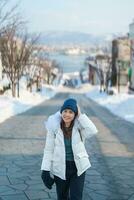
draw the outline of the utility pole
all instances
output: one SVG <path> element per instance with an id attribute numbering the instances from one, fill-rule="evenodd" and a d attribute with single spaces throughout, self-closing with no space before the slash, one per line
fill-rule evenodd
<path id="1" fill-rule="evenodd" d="M 121 63 L 120 60 L 118 60 L 117 65 L 117 88 L 119 94 L 120 92 L 120 67 Z"/>

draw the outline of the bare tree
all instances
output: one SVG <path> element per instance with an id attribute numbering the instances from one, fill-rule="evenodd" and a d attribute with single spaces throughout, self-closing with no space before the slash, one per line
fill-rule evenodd
<path id="1" fill-rule="evenodd" d="M 13 21 L 16 19 L 20 19 L 20 14 L 18 10 L 20 9 L 18 9 L 19 7 L 19 2 L 14 5 L 10 8 L 9 6 L 10 2 L 10 0 L 0 0 L 0 35 L 4 32 L 7 27 L 12 26 Z"/>
<path id="2" fill-rule="evenodd" d="M 40 91 L 42 86 L 41 87 L 42 77 L 42 73 L 43 69 L 42 65 L 43 67 L 42 60 L 40 58 L 36 57 L 32 57 L 32 63 L 31 61 L 30 66 L 27 66 L 27 79 L 28 77 L 27 81 L 28 85 L 27 83 L 27 89 L 30 88 L 30 92 L 32 92 L 32 87 L 35 83 L 36 85 L 36 91 Z M 39 52 L 39 49 L 38 50 Z"/>
<path id="3" fill-rule="evenodd" d="M 49 58 L 46 59 L 47 58 L 40 60 L 38 64 L 39 67 L 43 70 L 44 78 L 45 78 L 47 83 L 49 84 L 50 83 L 50 79 L 51 73 L 52 64 L 51 60 L 47 59 Z"/>
<path id="4" fill-rule="evenodd" d="M 47 84 L 52 84 L 52 83 L 56 77 L 56 75 L 54 71 L 55 71 L 55 69 L 59 70 L 59 66 L 56 62 L 55 60 L 48 60 L 44 66 L 46 78 Z"/>
<path id="5" fill-rule="evenodd" d="M 38 70 L 38 79 L 37 83 L 39 81 L 40 83 L 43 79 L 45 80 L 47 84 L 51 84 L 54 80 L 56 78 L 57 74 L 60 70 L 60 67 L 58 63 L 54 60 L 48 59 L 50 58 L 47 58 L 43 59 L 39 59 L 37 64 L 35 65 L 39 67 Z M 36 84 L 39 85 L 39 83 Z"/>
<path id="6" fill-rule="evenodd" d="M 16 95 L 16 86 L 18 86 L 18 98 L 19 96 L 19 81 L 23 74 L 24 69 L 27 64 L 28 66 L 31 61 L 31 58 L 35 49 L 35 46 L 34 46 L 38 38 L 38 37 L 31 38 L 24 30 L 24 24 L 18 21 L 14 21 L 14 23 L 10 24 L 10 26 L 6 28 L 7 29 L 3 32 L 0 44 L 1 48 L 2 63 L 4 70 L 8 77 L 11 83 L 12 93 L 13 97 L 17 96 Z"/>
<path id="7" fill-rule="evenodd" d="M 105 54 L 99 54 L 97 55 L 96 56 L 97 72 L 100 82 L 100 92 L 105 91 L 106 89 L 106 82 L 108 81 L 106 81 L 108 74 L 109 72 L 110 74 L 109 67 L 110 59 L 109 55 Z"/>
<path id="8" fill-rule="evenodd" d="M 52 60 L 52 68 L 51 73 L 52 79 L 51 77 L 52 83 L 60 72 L 61 74 L 61 69 L 59 63 L 58 64 L 56 60 Z M 58 73 L 58 74 L 57 75 L 57 73 Z"/>

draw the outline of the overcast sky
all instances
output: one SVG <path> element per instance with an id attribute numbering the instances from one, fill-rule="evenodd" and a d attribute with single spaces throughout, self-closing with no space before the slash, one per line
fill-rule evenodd
<path id="1" fill-rule="evenodd" d="M 21 10 L 24 16 L 29 22 L 28 26 L 30 31 L 47 31 L 54 30 L 61 31 L 59 30 L 65 31 L 63 30 L 72 31 L 79 31 L 83 32 L 96 34 L 115 33 L 127 33 L 129 29 L 129 25 L 134 18 L 134 0 L 20 0 L 21 4 Z"/>

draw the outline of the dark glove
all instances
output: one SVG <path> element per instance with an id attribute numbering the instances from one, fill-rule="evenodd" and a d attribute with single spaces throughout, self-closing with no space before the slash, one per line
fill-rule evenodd
<path id="1" fill-rule="evenodd" d="M 51 172 L 43 170 L 41 176 L 41 177 L 43 181 L 43 182 L 48 189 L 52 189 L 52 185 L 54 184 L 54 180 L 55 179 L 51 178 L 50 173 Z"/>

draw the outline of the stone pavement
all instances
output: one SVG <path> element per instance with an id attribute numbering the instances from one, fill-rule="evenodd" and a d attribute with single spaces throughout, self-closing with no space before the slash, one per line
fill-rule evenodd
<path id="1" fill-rule="evenodd" d="M 82 105 L 83 103 L 83 108 L 86 112 L 94 121 L 98 128 L 99 132 L 90 149 L 88 145 L 89 153 L 92 152 L 91 158 L 94 159 L 92 163 L 92 169 L 96 169 L 100 176 L 101 180 L 99 182 L 98 176 L 95 180 L 96 186 L 95 184 L 96 189 L 93 196 L 90 191 L 90 193 L 88 193 L 91 198 L 97 200 L 102 199 L 125 200 L 123 199 L 130 200 L 134 200 L 134 147 L 133 143 L 134 139 L 134 125 L 110 113 L 110 112 L 91 100 L 90 101 L 85 99 L 81 99 Z M 105 184 L 100 185 L 102 179 L 105 181 Z M 93 179 L 91 180 L 90 188 L 92 188 Z M 98 197 L 98 193 L 102 195 L 101 197 Z M 95 160 L 98 161 L 93 164 Z M 92 155 L 95 154 L 95 156 Z M 105 197 L 102 196 L 105 195 Z"/>
<path id="2" fill-rule="evenodd" d="M 52 190 L 48 190 L 43 184 L 40 177 L 40 168 L 44 145 L 44 139 L 43 120 L 47 118 L 50 113 L 55 112 L 62 102 L 64 98 L 66 98 L 65 94 L 60 95 L 50 100 L 45 102 L 34 108 L 33 108 L 26 112 L 17 116 L 10 118 L 0 125 L 0 200 L 56 200 L 55 185 Z M 99 130 L 99 134 L 95 137 L 87 141 L 86 145 L 90 158 L 93 167 L 89 169 L 86 174 L 86 179 L 84 189 L 83 200 L 134 200 L 134 147 L 133 143 L 134 135 L 134 128 L 131 123 L 128 123 L 118 117 L 118 119 L 113 115 L 103 108 L 81 96 L 76 96 L 76 97 L 83 108 L 89 115 L 96 125 Z"/>

